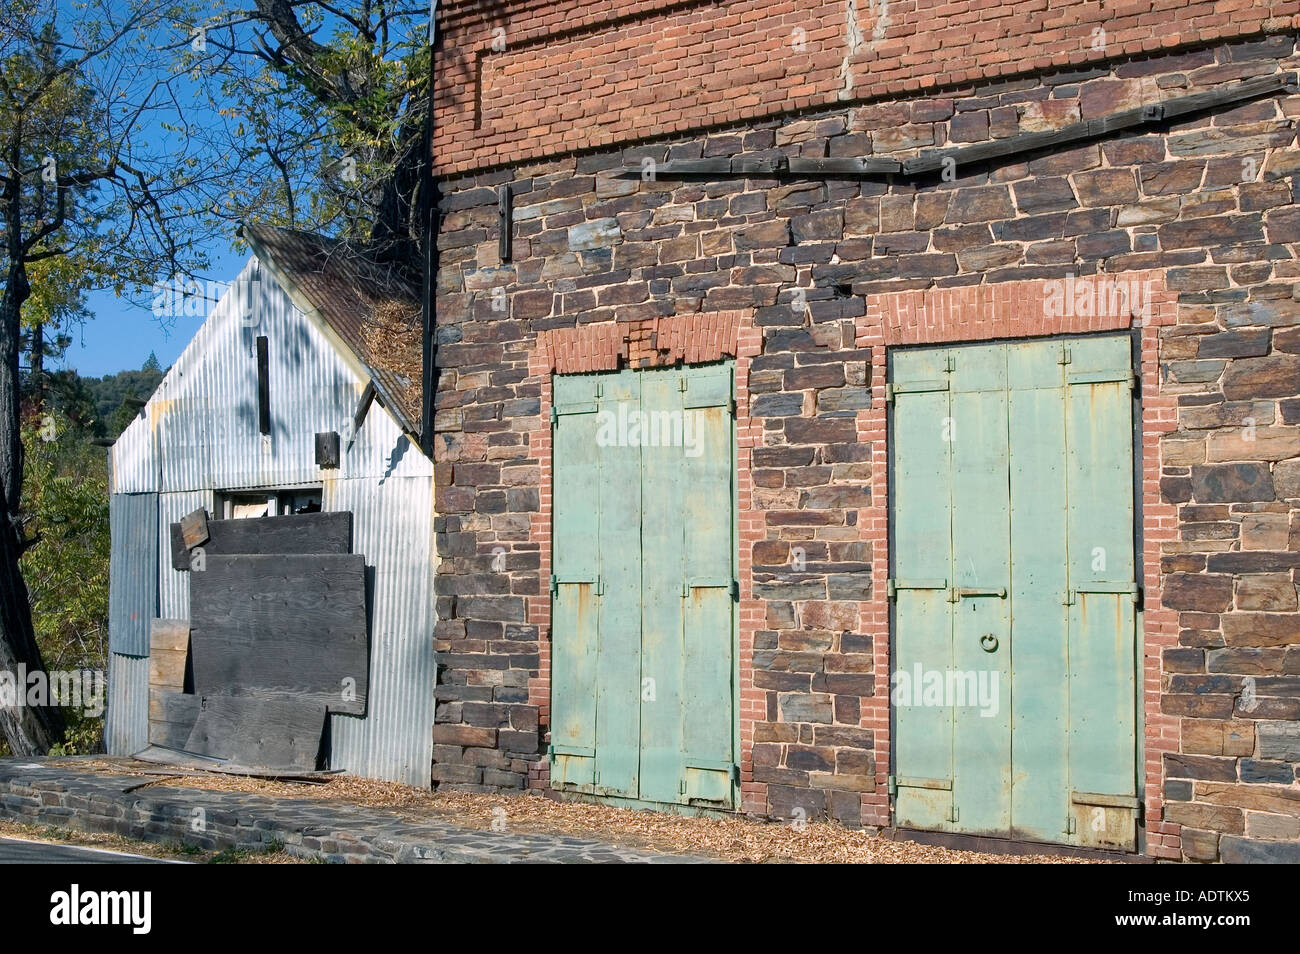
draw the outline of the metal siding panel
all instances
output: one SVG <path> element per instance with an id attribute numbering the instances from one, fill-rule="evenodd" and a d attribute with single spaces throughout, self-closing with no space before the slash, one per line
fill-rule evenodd
<path id="1" fill-rule="evenodd" d="M 170 525 L 198 508 L 211 506 L 211 494 L 206 491 L 190 491 L 178 493 L 166 493 L 158 495 L 158 533 L 156 543 L 158 558 L 159 618 L 188 619 L 190 615 L 189 604 L 189 572 L 172 569 Z"/>
<path id="2" fill-rule="evenodd" d="M 108 661 L 108 696 L 104 719 L 104 740 L 106 754 L 124 756 L 141 751 L 148 745 L 148 691 L 149 661 L 147 657 L 135 657 L 110 653 Z"/>
<path id="3" fill-rule="evenodd" d="M 431 589 L 432 475 L 381 480 L 341 480 L 326 484 L 325 510 L 354 512 L 354 552 L 364 554 L 369 573 L 373 567 L 371 636 L 371 665 L 367 714 L 364 719 L 342 715 L 330 716 L 331 765 L 355 774 L 398 781 L 425 788 L 430 787 L 435 678 Z"/>
<path id="4" fill-rule="evenodd" d="M 952 578 L 951 516 L 952 442 L 945 439 L 944 421 L 950 417 L 950 398 L 946 381 L 947 350 L 898 352 L 892 369 L 894 382 L 942 381 L 943 388 L 896 392 L 893 415 L 893 454 L 895 629 L 893 696 L 897 774 L 896 817 L 899 826 L 927 829 L 952 828 L 953 711 L 950 707 L 922 705 L 923 672 L 936 669 L 947 672 L 952 666 L 952 606 L 945 591 Z M 925 787 L 904 784 L 913 778 L 948 787 Z"/>
<path id="5" fill-rule="evenodd" d="M 109 619 L 110 648 L 113 652 L 137 657 L 148 655 L 150 621 L 157 615 L 158 597 L 158 556 L 156 545 L 158 514 L 158 495 L 153 493 L 110 495 L 110 552 Z"/>
<path id="6" fill-rule="evenodd" d="M 407 477 L 424 473 L 423 459 L 386 409 L 373 407 L 351 445 L 347 446 L 352 418 L 366 383 L 311 320 L 295 307 L 286 292 L 251 258 L 165 377 L 142 417 L 126 430 L 113 450 L 114 488 L 117 492 L 162 490 L 166 492 L 316 484 L 324 477 Z M 267 442 L 257 429 L 255 343 L 260 334 L 270 338 L 272 434 Z M 314 460 L 314 434 L 332 430 L 342 434 L 346 449 L 339 471 L 321 473 Z"/>
<path id="7" fill-rule="evenodd" d="M 147 413 L 137 416 L 124 430 L 109 450 L 111 482 L 110 493 L 138 493 L 156 491 L 159 485 L 156 449 L 154 445 L 154 435 Z"/>

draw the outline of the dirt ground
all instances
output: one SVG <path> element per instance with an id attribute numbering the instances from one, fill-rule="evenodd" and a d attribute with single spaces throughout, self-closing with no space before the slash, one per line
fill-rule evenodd
<path id="1" fill-rule="evenodd" d="M 109 834 L 77 832 L 51 826 L 34 826 L 0 820 L 0 836 L 65 845 L 70 845 L 130 853 L 162 860 L 220 864 L 293 864 L 302 862 L 281 849 L 262 853 L 242 851 L 205 851 L 175 842 L 162 844 L 136 840 Z"/>
<path id="2" fill-rule="evenodd" d="M 154 786 L 184 787 L 247 792 L 272 797 L 337 800 L 385 811 L 407 819 L 440 821 L 470 828 L 573 835 L 664 852 L 712 856 L 738 863 L 928 863 L 951 864 L 1009 863 L 1093 863 L 1083 859 L 1053 855 L 1000 855 L 889 840 L 874 833 L 827 823 L 779 824 L 742 817 L 690 817 L 552 799 L 538 794 L 486 794 L 430 791 L 394 783 L 337 775 L 319 783 L 284 782 L 212 774 L 166 775 L 163 767 L 124 759 L 71 760 L 79 770 L 140 774 L 142 790 Z"/>

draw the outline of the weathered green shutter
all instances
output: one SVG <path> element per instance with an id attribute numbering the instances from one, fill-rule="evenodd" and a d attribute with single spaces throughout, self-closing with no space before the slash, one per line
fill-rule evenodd
<path id="1" fill-rule="evenodd" d="M 648 446 L 642 448 L 642 489 L 645 505 L 641 537 L 642 579 L 641 632 L 642 693 L 640 698 L 641 720 L 641 797 L 651 801 L 675 802 L 679 801 L 683 752 L 681 736 L 683 633 L 682 589 L 684 528 L 688 501 L 694 491 L 683 478 L 683 447 L 673 445 L 672 420 L 681 418 L 683 374 L 677 370 L 669 373 L 642 372 L 642 399 L 643 425 L 654 429 L 645 435 Z"/>
<path id="2" fill-rule="evenodd" d="M 1070 341 L 1066 396 L 1066 431 L 1068 448 L 1068 495 L 1070 712 L 1069 767 L 1074 836 L 1076 841 L 1101 847 L 1135 848 L 1136 782 L 1132 766 L 1136 713 L 1134 641 L 1136 589 L 1133 538 L 1132 384 L 1130 342 L 1123 337 Z"/>
<path id="3" fill-rule="evenodd" d="M 551 776 L 553 785 L 591 790 L 595 779 L 597 655 L 600 609 L 599 600 L 600 554 L 597 545 L 600 529 L 601 475 L 597 439 L 599 425 L 594 378 L 567 376 L 554 379 L 553 451 L 554 455 L 553 510 Z"/>
<path id="4" fill-rule="evenodd" d="M 1015 617 L 1010 652 L 1015 674 L 1009 704 L 1013 708 L 1011 764 L 1032 770 L 1013 772 L 1012 800 L 1016 829 L 1023 837 L 1059 841 L 1066 832 L 1068 789 L 1066 737 L 1069 718 L 1067 620 L 1062 595 L 1066 587 L 1066 518 L 1068 507 L 1065 470 L 1066 446 L 1063 380 L 1063 342 L 1029 342 L 1008 345 L 1009 409 L 1008 429 L 1014 449 L 1010 471 L 1010 529 L 1014 559 L 1009 594 Z"/>
<path id="5" fill-rule="evenodd" d="M 889 584 L 895 600 L 894 615 L 898 638 L 894 650 L 895 677 L 893 689 L 896 753 L 896 819 L 899 826 L 923 829 L 945 829 L 952 823 L 953 709 L 923 704 L 924 674 L 931 667 L 950 668 L 952 659 L 952 605 L 947 598 L 952 569 L 951 532 L 951 444 L 943 427 L 950 417 L 948 350 L 900 351 L 894 358 L 892 379 L 894 444 L 893 471 L 894 523 L 893 574 Z"/>
<path id="6" fill-rule="evenodd" d="M 1008 831 L 1011 821 L 1011 612 L 1006 596 L 1010 572 L 1008 472 L 1010 455 L 1008 447 L 1005 344 L 954 349 L 950 352 L 951 374 L 952 513 L 953 689 L 945 689 L 955 702 L 954 761 L 954 802 L 963 831 L 997 833 Z M 996 685 L 996 702 L 980 708 L 977 697 L 981 681 L 991 692 Z"/>
<path id="7" fill-rule="evenodd" d="M 733 378 L 731 365 L 691 369 L 686 372 L 684 397 L 685 445 L 682 456 L 681 481 L 688 492 L 684 495 L 682 694 L 680 722 L 684 763 L 682 769 L 682 801 L 698 803 L 730 804 L 733 787 L 733 646 L 735 582 L 733 530 Z"/>
<path id="8" fill-rule="evenodd" d="M 732 369 L 728 366 L 559 377 L 555 378 L 553 648 L 552 707 L 552 779 L 559 786 L 656 802 L 731 805 L 734 785 L 734 547 Z"/>
<path id="9" fill-rule="evenodd" d="M 1136 789 L 1135 581 L 1130 343 L 1123 335 L 899 352 L 892 357 L 894 544 L 895 679 L 915 684 L 918 676 L 953 671 L 941 704 L 913 699 L 895 701 L 895 808 L 898 824 L 1133 849 L 1135 843 Z M 970 699 L 971 687 L 990 689 L 996 677 L 996 697 Z"/>
<path id="10" fill-rule="evenodd" d="M 629 419 L 630 412 L 640 406 L 641 379 L 632 371 L 594 377 L 602 391 L 599 403 L 602 420 L 607 426 L 603 446 L 598 447 L 601 474 L 600 523 L 598 543 L 601 554 L 602 585 L 598 658 L 597 709 L 598 791 L 634 798 L 638 792 L 640 713 L 636 704 L 641 684 L 640 647 L 640 609 L 643 596 L 641 563 L 637 545 L 642 523 L 641 456 L 640 448 L 628 445 L 618 423 Z"/>

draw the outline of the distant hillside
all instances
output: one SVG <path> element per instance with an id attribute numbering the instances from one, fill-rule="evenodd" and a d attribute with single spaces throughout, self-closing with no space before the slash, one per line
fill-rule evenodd
<path id="1" fill-rule="evenodd" d="M 165 373 L 154 360 L 152 369 L 148 364 L 140 370 L 127 370 L 97 378 L 81 378 L 92 400 L 96 420 L 103 423 L 106 429 L 104 436 L 115 439 L 134 416 L 137 409 L 123 404 L 128 397 L 146 401 L 157 388 Z"/>
<path id="2" fill-rule="evenodd" d="M 148 400 L 166 374 L 152 354 L 140 370 L 126 370 L 100 377 L 82 377 L 72 370 L 62 370 L 49 374 L 48 397 L 63 414 L 97 438 L 116 439 L 138 412 L 138 408 L 125 403 L 129 399 Z"/>

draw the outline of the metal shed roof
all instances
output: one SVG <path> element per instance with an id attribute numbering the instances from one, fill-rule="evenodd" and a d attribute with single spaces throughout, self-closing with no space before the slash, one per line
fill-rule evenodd
<path id="1" fill-rule="evenodd" d="M 379 400 L 388 407 L 408 434 L 420 436 L 421 403 L 418 397 L 421 382 L 384 366 L 367 344 L 365 330 L 381 303 L 393 302 L 419 309 L 421 285 L 398 264 L 381 261 L 370 243 L 339 240 L 295 229 L 244 223 L 240 234 L 301 310 L 317 317 L 362 365 L 374 383 Z"/>

